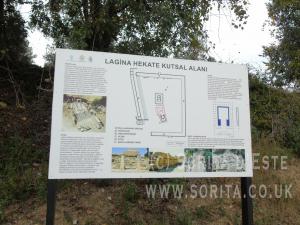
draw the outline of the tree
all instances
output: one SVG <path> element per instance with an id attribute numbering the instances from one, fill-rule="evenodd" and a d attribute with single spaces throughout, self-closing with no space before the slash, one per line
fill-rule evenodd
<path id="1" fill-rule="evenodd" d="M 14 64 L 22 62 L 23 63 L 32 63 L 32 57 L 31 50 L 28 46 L 27 36 L 27 32 L 25 28 L 25 22 L 20 13 L 16 8 L 19 2 L 15 0 L 0 0 L 0 64 L 5 67 L 7 63 L 10 64 L 13 62 Z"/>
<path id="2" fill-rule="evenodd" d="M 0 100 L 5 99 L 8 103 L 12 103 L 14 101 L 17 106 L 24 106 L 25 100 L 25 95 L 32 96 L 36 89 L 38 79 L 37 78 L 40 71 L 38 67 L 32 65 L 32 53 L 27 40 L 27 31 L 25 26 L 25 22 L 17 8 L 19 4 L 23 4 L 21 0 L 0 0 L 0 73 L 1 79 L 0 86 L 1 98 Z"/>
<path id="3" fill-rule="evenodd" d="M 61 47 L 114 52 L 140 54 L 144 55 L 161 56 L 190 57 L 196 59 L 200 57 L 205 57 L 199 53 L 206 52 L 208 48 L 206 44 L 207 34 L 203 27 L 204 22 L 208 20 L 210 11 L 215 3 L 219 7 L 229 8 L 235 15 L 234 21 L 236 27 L 241 27 L 247 17 L 245 9 L 249 1 L 245 0 L 231 0 L 227 1 L 217 0 L 183 0 L 179 1 L 165 0 L 121 0 L 117 1 L 109 0 L 52 0 L 45 3 L 40 0 L 34 0 L 32 6 L 31 25 L 40 29 L 45 35 L 53 38 L 57 47 Z"/>
<path id="4" fill-rule="evenodd" d="M 300 88 L 300 0 L 273 0 L 267 4 L 268 12 L 270 20 L 269 24 L 275 27 L 272 34 L 277 40 L 277 43 L 274 43 L 269 46 L 264 46 L 264 54 L 268 59 L 267 65 L 269 78 L 272 84 L 279 87 L 286 86 L 290 86 L 296 89 Z"/>

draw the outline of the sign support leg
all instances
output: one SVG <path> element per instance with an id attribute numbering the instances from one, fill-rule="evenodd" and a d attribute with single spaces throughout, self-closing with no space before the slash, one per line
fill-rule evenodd
<path id="1" fill-rule="evenodd" d="M 253 225 L 253 208 L 252 199 L 250 195 L 250 188 L 252 180 L 250 177 L 241 177 L 241 184 L 242 210 L 242 224 L 245 225 Z"/>
<path id="2" fill-rule="evenodd" d="M 48 179 L 47 188 L 47 208 L 46 221 L 46 225 L 54 225 L 55 213 L 55 208 L 56 196 L 56 192 L 57 186 L 56 185 L 57 181 L 53 179 Z"/>

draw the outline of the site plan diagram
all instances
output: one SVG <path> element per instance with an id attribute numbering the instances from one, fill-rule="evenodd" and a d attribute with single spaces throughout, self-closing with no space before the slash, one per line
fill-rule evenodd
<path id="1" fill-rule="evenodd" d="M 136 111 L 136 120 L 137 124 L 142 125 L 145 123 L 151 123 L 156 124 L 157 129 L 150 132 L 152 136 L 186 136 L 186 98 L 185 94 L 186 90 L 185 83 L 185 76 L 179 75 L 163 74 L 159 72 L 157 73 L 142 72 L 132 68 L 130 71 L 130 77 Z"/>

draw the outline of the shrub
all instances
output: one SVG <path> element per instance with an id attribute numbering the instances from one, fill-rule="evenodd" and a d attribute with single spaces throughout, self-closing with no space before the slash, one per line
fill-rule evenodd
<path id="1" fill-rule="evenodd" d="M 269 86 L 256 77 L 250 77 L 250 107 L 251 111 L 252 133 L 254 140 L 258 140 L 262 137 L 266 136 L 282 146 L 292 149 L 300 154 L 300 93 L 289 91 Z"/>
<path id="2" fill-rule="evenodd" d="M 8 205 L 18 200 L 23 200 L 33 195 L 44 197 L 46 192 L 47 170 L 47 165 L 46 161 L 47 155 L 46 153 L 34 147 L 31 140 L 18 137 L 10 137 L 0 141 L 0 157 L 1 161 L 0 168 L 0 221 L 4 219 L 4 208 Z"/>

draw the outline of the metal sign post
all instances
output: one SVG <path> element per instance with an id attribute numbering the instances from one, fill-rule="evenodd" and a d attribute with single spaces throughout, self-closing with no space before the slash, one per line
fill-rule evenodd
<path id="1" fill-rule="evenodd" d="M 241 180 L 241 188 L 242 212 L 242 224 L 245 225 L 253 225 L 253 208 L 252 199 L 250 193 L 251 180 L 253 180 L 249 177 L 242 177 Z"/>
<path id="2" fill-rule="evenodd" d="M 46 225 L 54 225 L 55 215 L 55 210 L 56 194 L 57 184 L 57 180 L 52 179 L 48 179 L 47 188 L 47 208 L 46 221 Z"/>

